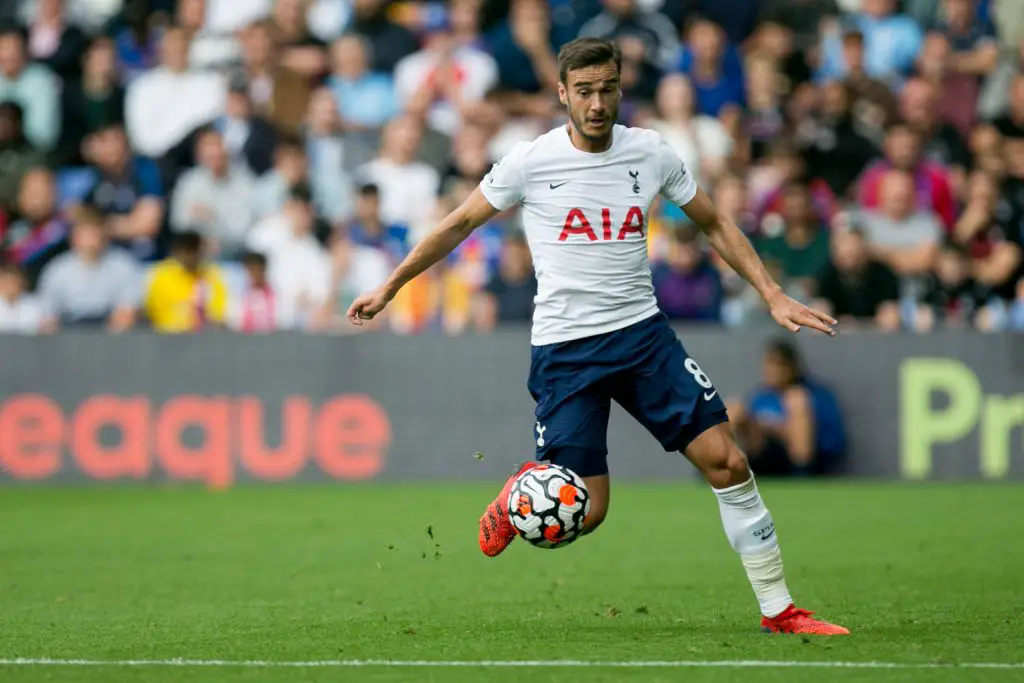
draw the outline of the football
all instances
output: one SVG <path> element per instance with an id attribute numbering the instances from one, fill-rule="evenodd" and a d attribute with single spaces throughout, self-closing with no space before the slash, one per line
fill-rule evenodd
<path id="1" fill-rule="evenodd" d="M 590 509 L 589 493 L 582 479 L 572 471 L 562 466 L 551 464 L 543 464 L 522 473 L 513 484 L 508 502 L 511 521 L 519 536 L 536 547 L 554 549 L 568 545 L 578 538 L 584 527 L 584 521 Z"/>

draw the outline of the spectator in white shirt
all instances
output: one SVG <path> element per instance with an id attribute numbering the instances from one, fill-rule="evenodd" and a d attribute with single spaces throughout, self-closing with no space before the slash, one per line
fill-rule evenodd
<path id="1" fill-rule="evenodd" d="M 196 157 L 200 165 L 182 175 L 174 192 L 170 214 L 171 227 L 176 231 L 197 230 L 222 258 L 234 258 L 243 251 L 246 235 L 255 221 L 254 205 L 256 181 L 245 164 L 232 164 L 226 150 L 222 134 L 212 128 L 200 133 L 196 143 Z"/>
<path id="2" fill-rule="evenodd" d="M 279 329 L 321 329 L 329 318 L 328 306 L 331 296 L 332 272 L 331 261 L 326 251 L 313 235 L 314 215 L 311 190 L 306 184 L 300 184 L 293 188 L 288 201 L 281 212 L 267 218 L 256 226 L 247 240 L 249 249 L 266 255 L 268 262 L 268 281 L 276 299 L 277 325 Z"/>
<path id="3" fill-rule="evenodd" d="M 44 329 L 42 308 L 36 297 L 25 292 L 26 287 L 25 276 L 17 266 L 9 264 L 0 266 L 0 333 L 36 334 L 49 329 Z"/>
<path id="4" fill-rule="evenodd" d="M 287 201 L 292 187 L 301 182 L 308 182 L 308 162 L 304 145 L 301 139 L 290 137 L 284 137 L 278 143 L 274 153 L 274 166 L 257 180 L 254 208 L 258 219 L 280 212 Z"/>
<path id="5" fill-rule="evenodd" d="M 0 30 L 0 102 L 13 102 L 18 104 L 24 113 L 24 136 L 36 147 L 46 150 L 51 149 L 57 141 L 60 133 L 60 81 L 54 73 L 44 65 L 28 62 L 24 32 L 19 27 L 3 26 Z"/>
<path id="6" fill-rule="evenodd" d="M 463 118 L 472 114 L 474 107 L 483 101 L 484 97 L 498 82 L 498 68 L 492 56 L 458 38 L 453 32 L 442 31 L 431 35 L 425 48 L 401 60 L 395 68 L 395 82 L 398 99 L 405 110 L 418 116 L 426 115 L 431 128 L 450 137 L 457 130 Z"/>
<path id="7" fill-rule="evenodd" d="M 188 70 L 189 41 L 185 32 L 178 27 L 166 30 L 161 42 L 161 66 L 140 76 L 129 86 L 126 97 L 126 126 L 133 149 L 145 156 L 158 159 L 180 142 L 195 128 L 216 118 L 224 111 L 226 96 L 225 80 L 215 74 Z"/>
<path id="8" fill-rule="evenodd" d="M 427 164 L 416 159 L 422 140 L 422 127 L 412 116 L 403 116 L 393 120 L 385 127 L 381 150 L 378 158 L 360 167 L 358 174 L 363 182 L 369 182 L 379 187 L 381 200 L 381 217 L 386 223 L 398 224 L 409 227 L 415 242 L 431 229 L 440 185 L 440 178 L 436 170 Z"/>

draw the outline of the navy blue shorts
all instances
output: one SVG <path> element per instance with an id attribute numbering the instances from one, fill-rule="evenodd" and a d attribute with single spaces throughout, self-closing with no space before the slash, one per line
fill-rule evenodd
<path id="1" fill-rule="evenodd" d="M 690 358 L 663 313 L 658 314 L 620 330 L 576 340 L 532 347 L 528 388 L 536 403 L 534 434 L 537 458 L 568 467 L 581 476 L 607 475 L 607 432 L 611 401 L 615 400 L 651 433 L 666 451 L 683 451 L 700 434 L 712 426 L 727 421 L 725 406 L 716 389 L 694 360 Z"/>

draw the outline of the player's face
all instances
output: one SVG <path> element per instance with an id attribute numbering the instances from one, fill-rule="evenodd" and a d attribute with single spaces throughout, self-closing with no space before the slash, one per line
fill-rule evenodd
<path id="1" fill-rule="evenodd" d="M 567 83 L 559 85 L 560 100 L 567 107 L 571 122 L 578 132 L 585 138 L 592 141 L 604 140 L 610 134 L 613 126 L 617 119 L 621 96 L 619 74 L 613 60 L 603 64 L 586 67 L 571 71 L 567 75 Z"/>

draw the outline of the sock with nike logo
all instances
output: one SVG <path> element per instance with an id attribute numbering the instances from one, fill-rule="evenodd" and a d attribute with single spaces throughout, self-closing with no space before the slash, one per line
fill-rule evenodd
<path id="1" fill-rule="evenodd" d="M 718 499 L 724 529 L 731 545 L 739 554 L 764 616 L 773 617 L 781 613 L 793 602 L 785 581 L 782 560 L 773 520 L 758 491 L 753 474 L 747 482 L 724 489 L 713 489 Z"/>

